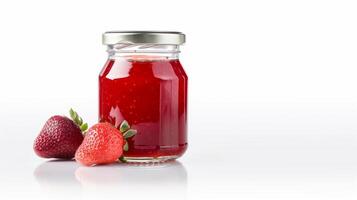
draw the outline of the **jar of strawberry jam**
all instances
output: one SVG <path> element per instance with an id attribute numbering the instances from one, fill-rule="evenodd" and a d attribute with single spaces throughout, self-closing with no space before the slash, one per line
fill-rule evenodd
<path id="1" fill-rule="evenodd" d="M 187 149 L 187 76 L 179 60 L 179 48 L 185 41 L 185 35 L 179 32 L 116 31 L 103 33 L 103 44 L 107 45 L 107 49 L 109 56 L 107 61 L 99 76 L 99 120 L 102 122 L 109 122 L 117 128 L 124 119 L 130 124 L 132 128 L 137 130 L 137 134 L 133 137 L 127 140 L 129 148 L 124 153 L 125 159 L 130 162 L 159 162 L 179 158 Z"/>

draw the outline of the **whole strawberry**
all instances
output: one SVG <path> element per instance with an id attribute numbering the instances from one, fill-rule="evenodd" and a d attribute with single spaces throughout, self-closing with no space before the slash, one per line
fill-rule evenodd
<path id="1" fill-rule="evenodd" d="M 125 121 L 121 124 L 120 131 L 111 124 L 106 122 L 96 124 L 90 128 L 88 130 L 82 143 L 77 150 L 75 157 L 76 161 L 82 164 L 87 166 L 91 166 L 99 164 L 107 164 L 115 162 L 119 159 L 124 160 L 121 158 L 123 151 L 128 149 L 127 143 L 125 139 L 134 135 L 135 135 L 136 131 L 130 128 L 128 123 Z"/>
<path id="2" fill-rule="evenodd" d="M 58 116 L 60 115 L 53 116 L 47 120 L 41 131 L 35 140 L 33 148 L 36 154 L 41 157 L 46 158 L 52 158 L 69 159 L 73 158 L 77 149 L 83 141 L 83 136 L 81 132 L 86 130 L 88 125 L 85 123 L 84 125 L 82 118 L 79 117 L 78 114 L 71 109 L 70 113 L 73 120 L 70 119 L 64 116 Z"/>

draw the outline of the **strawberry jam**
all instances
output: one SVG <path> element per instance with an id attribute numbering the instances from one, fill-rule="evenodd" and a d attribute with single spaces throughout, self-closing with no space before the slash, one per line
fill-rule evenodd
<path id="1" fill-rule="evenodd" d="M 99 120 L 102 122 L 109 122 L 119 129 L 119 125 L 125 120 L 130 124 L 132 129 L 136 129 L 136 135 L 127 139 L 129 149 L 124 152 L 125 159 L 130 162 L 151 162 L 164 161 L 177 158 L 183 154 L 187 147 L 187 77 L 178 59 L 179 50 L 179 46 L 185 42 L 185 35 L 179 32 L 132 31 L 115 31 L 103 33 L 103 44 L 107 45 L 109 57 L 99 76 Z"/>
<path id="2" fill-rule="evenodd" d="M 137 129 L 137 134 L 133 137 L 128 139 L 129 149 L 124 154 L 127 160 L 135 162 L 148 161 L 162 161 L 176 158 L 182 155 L 185 151 L 187 147 L 187 77 L 178 59 L 157 58 L 148 56 L 141 55 L 141 56 L 120 57 L 109 59 L 100 74 L 99 79 L 99 120 L 102 122 L 109 122 L 118 127 L 123 120 L 127 120 L 133 129 Z"/>

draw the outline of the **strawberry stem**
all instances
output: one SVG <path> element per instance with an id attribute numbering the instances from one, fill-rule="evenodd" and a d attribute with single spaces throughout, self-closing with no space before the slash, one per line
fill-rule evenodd
<path id="1" fill-rule="evenodd" d="M 75 123 L 81 130 L 83 134 L 88 128 L 88 124 L 87 123 L 83 123 L 83 119 L 78 115 L 78 113 L 71 108 L 69 112 L 70 114 L 70 116 L 74 123 Z"/>

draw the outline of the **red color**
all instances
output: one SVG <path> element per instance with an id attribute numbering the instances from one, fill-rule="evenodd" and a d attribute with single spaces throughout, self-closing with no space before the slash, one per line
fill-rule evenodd
<path id="1" fill-rule="evenodd" d="M 106 123 L 98 123 L 91 127 L 87 132 L 82 144 L 81 144 L 76 152 L 75 157 L 76 161 L 84 165 L 89 166 L 100 164 L 107 164 L 111 163 L 116 162 L 123 152 L 123 148 L 124 140 L 122 135 L 119 130 L 115 128 L 112 124 Z"/>
<path id="2" fill-rule="evenodd" d="M 79 127 L 70 119 L 64 116 L 55 115 L 48 119 L 45 124 L 40 133 L 35 140 L 33 148 L 36 154 L 41 157 L 46 158 L 54 158 L 69 159 L 73 158 L 77 149 L 83 141 L 83 136 L 81 131 Z"/>
<path id="3" fill-rule="evenodd" d="M 117 127 L 125 118 L 132 126 L 132 128 L 137 130 L 137 134 L 133 137 L 128 139 L 129 147 L 129 151 L 124 152 L 124 156 L 133 157 L 149 157 L 172 156 L 179 156 L 183 154 L 187 147 L 187 76 L 178 60 L 131 60 L 123 58 L 119 58 L 115 60 L 108 60 L 101 73 L 99 79 L 99 120 L 102 122 L 109 122 Z"/>

